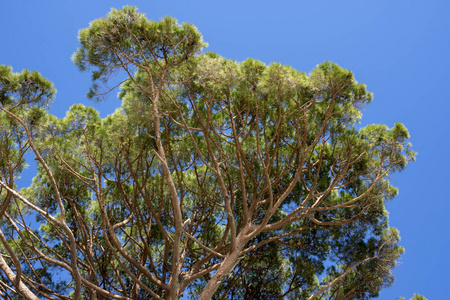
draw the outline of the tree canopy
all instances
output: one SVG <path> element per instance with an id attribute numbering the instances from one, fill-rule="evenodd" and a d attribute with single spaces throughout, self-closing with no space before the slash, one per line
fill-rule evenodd
<path id="1" fill-rule="evenodd" d="M 402 124 L 358 126 L 364 107 L 373 100 L 365 85 L 356 81 L 352 72 L 330 61 L 320 64 L 308 74 L 278 63 L 268 65 L 253 59 L 237 62 L 203 50 L 206 45 L 196 27 L 167 17 L 158 22 L 149 20 L 134 7 L 124 7 L 92 22 L 79 33 L 80 46 L 72 58 L 77 67 L 93 75 L 88 97 L 99 100 L 120 85 L 121 108 L 103 119 L 95 109 L 78 104 L 73 105 L 62 119 L 46 112 L 56 92 L 52 83 L 35 71 L 15 73 L 7 66 L 0 66 L 0 270 L 0 292 L 5 299 L 176 299 L 183 297 L 203 299 L 371 299 L 393 282 L 392 269 L 403 251 L 397 230 L 389 226 L 385 202 L 397 195 L 397 189 L 390 184 L 389 178 L 406 167 L 416 154 L 410 148 L 408 131 Z M 39 168 L 31 186 L 19 189 L 16 182 L 26 165 L 24 155 L 33 152 Z"/>
<path id="2" fill-rule="evenodd" d="M 426 300 L 428 299 L 423 296 L 419 294 L 417 294 L 415 293 L 413 297 L 408 300 Z M 396 300 L 405 300 L 405 298 L 403 297 L 401 297 Z"/>

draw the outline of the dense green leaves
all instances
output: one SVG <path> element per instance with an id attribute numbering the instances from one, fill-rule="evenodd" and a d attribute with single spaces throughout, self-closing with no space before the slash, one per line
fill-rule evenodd
<path id="1" fill-rule="evenodd" d="M 200 51 L 204 45 L 200 34 L 194 26 L 186 23 L 179 26 L 174 18 L 167 17 L 158 22 L 147 20 L 144 14 L 137 12 L 136 7 L 125 7 L 121 10 L 113 9 L 106 18 L 101 18 L 91 22 L 89 27 L 80 31 L 79 36 L 81 46 L 73 56 L 73 60 L 80 70 L 92 70 L 93 87 L 88 94 L 89 97 L 99 96 L 101 86 L 97 82 L 104 83 L 114 74 L 120 70 L 131 76 L 137 68 L 146 71 L 157 82 L 161 80 L 158 73 L 166 69 L 167 65 L 179 65 Z M 148 92 L 149 86 L 144 90 Z"/>
<path id="2" fill-rule="evenodd" d="M 53 297 L 81 299 L 178 299 L 184 294 L 196 299 L 369 299 L 377 296 L 380 290 L 393 282 L 391 271 L 403 250 L 398 244 L 398 230 L 389 227 L 385 202 L 398 193 L 388 180 L 393 173 L 403 170 L 415 155 L 410 149 L 408 130 L 401 124 L 357 127 L 363 107 L 373 100 L 365 85 L 356 81 L 351 71 L 330 62 L 323 63 L 307 74 L 277 63 L 268 65 L 253 59 L 237 62 L 210 52 L 201 53 L 204 42 L 194 25 L 178 23 L 170 16 L 158 22 L 150 21 L 133 7 L 126 7 L 94 21 L 79 33 L 80 47 L 72 58 L 80 70 L 91 72 L 93 85 L 87 96 L 100 98 L 119 82 L 122 107 L 104 119 L 92 108 L 77 103 L 60 119 L 46 113 L 45 108 L 54 93 L 51 83 L 35 72 L 12 73 L 11 68 L 1 66 L 1 182 L 2 212 L 6 217 L 1 228 L 14 250 L 9 250 L 4 241 L 0 253 L 26 286 L 21 289 L 11 276 L 5 279 L 16 294 L 24 297 L 29 292 L 47 300 Z M 24 167 L 23 154 L 32 150 L 39 164 L 32 186 L 15 193 L 15 181 Z M 56 281 L 58 271 L 74 280 Z M 23 221 L 31 216 L 36 217 L 36 227 Z M 0 268 L 7 274 L 8 268 L 0 262 Z"/>

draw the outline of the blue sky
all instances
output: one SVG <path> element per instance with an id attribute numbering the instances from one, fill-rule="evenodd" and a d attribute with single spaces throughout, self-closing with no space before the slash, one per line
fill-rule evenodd
<path id="1" fill-rule="evenodd" d="M 396 281 L 393 286 L 383 291 L 379 299 L 395 299 L 401 295 L 408 299 L 415 293 L 421 293 L 429 299 L 447 299 L 447 271 L 450 266 L 447 254 L 450 244 L 450 194 L 446 188 L 450 184 L 449 141 L 450 126 L 447 121 L 450 103 L 448 88 L 450 84 L 450 19 L 448 15 L 450 4 L 444 0 L 408 1 L 404 0 L 352 1 L 340 0 L 292 1 L 193 1 L 118 1 L 48 1 L 0 1 L 0 25 L 2 36 L 0 51 L 0 64 L 11 65 L 16 72 L 25 68 L 37 71 L 55 83 L 58 93 L 50 111 L 61 118 L 72 104 L 81 103 L 96 107 L 103 117 L 114 111 L 120 104 L 114 94 L 106 101 L 98 104 L 84 99 L 90 80 L 88 73 L 80 73 L 69 59 L 78 46 L 77 32 L 91 21 L 106 14 L 113 7 L 119 8 L 126 4 L 135 5 L 151 19 L 159 19 L 168 15 L 197 26 L 209 46 L 207 50 L 214 51 L 225 57 L 241 61 L 249 57 L 268 63 L 279 62 L 307 72 L 323 61 L 329 60 L 353 71 L 357 80 L 365 83 L 375 96 L 374 101 L 367 107 L 361 124 L 384 123 L 391 127 L 396 122 L 404 123 L 410 132 L 414 150 L 419 153 L 417 160 L 402 173 L 391 179 L 400 190 L 399 196 L 389 202 L 390 224 L 400 230 L 403 245 L 406 251 L 395 271 Z M 24 174 L 24 180 L 30 180 L 32 174 Z"/>

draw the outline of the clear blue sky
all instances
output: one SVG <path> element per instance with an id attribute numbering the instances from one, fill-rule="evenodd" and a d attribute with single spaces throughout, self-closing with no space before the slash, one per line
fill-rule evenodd
<path id="1" fill-rule="evenodd" d="M 0 64 L 10 65 L 17 71 L 27 68 L 36 70 L 55 83 L 58 93 L 51 109 L 52 113 L 62 117 L 71 105 L 79 102 L 96 107 L 104 118 L 121 104 L 114 95 L 105 102 L 97 104 L 84 99 L 89 85 L 89 75 L 78 71 L 69 59 L 78 46 L 77 31 L 88 26 L 88 22 L 104 15 L 113 7 L 119 8 L 127 4 L 135 5 L 151 19 L 159 19 L 170 14 L 181 22 L 188 22 L 196 25 L 209 45 L 208 50 L 214 51 L 225 57 L 241 61 L 250 57 L 269 63 L 274 61 L 290 65 L 299 70 L 307 72 L 323 61 L 330 60 L 353 71 L 358 81 L 366 83 L 375 96 L 373 103 L 368 106 L 363 118 L 362 124 L 381 123 L 391 126 L 396 122 L 403 122 L 409 130 L 414 149 L 419 155 L 406 171 L 392 178 L 401 193 L 386 206 L 390 212 L 390 224 L 400 230 L 405 253 L 395 271 L 396 281 L 392 287 L 383 291 L 379 299 L 395 299 L 401 295 L 409 299 L 416 291 L 430 299 L 449 299 L 447 273 L 450 266 L 447 254 L 450 248 L 450 177 L 449 110 L 450 64 L 450 2 L 444 0 L 410 1 L 403 0 L 313 1 L 294 0 L 288 1 L 234 1 L 169 1 L 101 1 L 97 0 L 59 1 L 4 0 L 0 4 L 0 25 L 2 36 L 0 51 Z"/>

